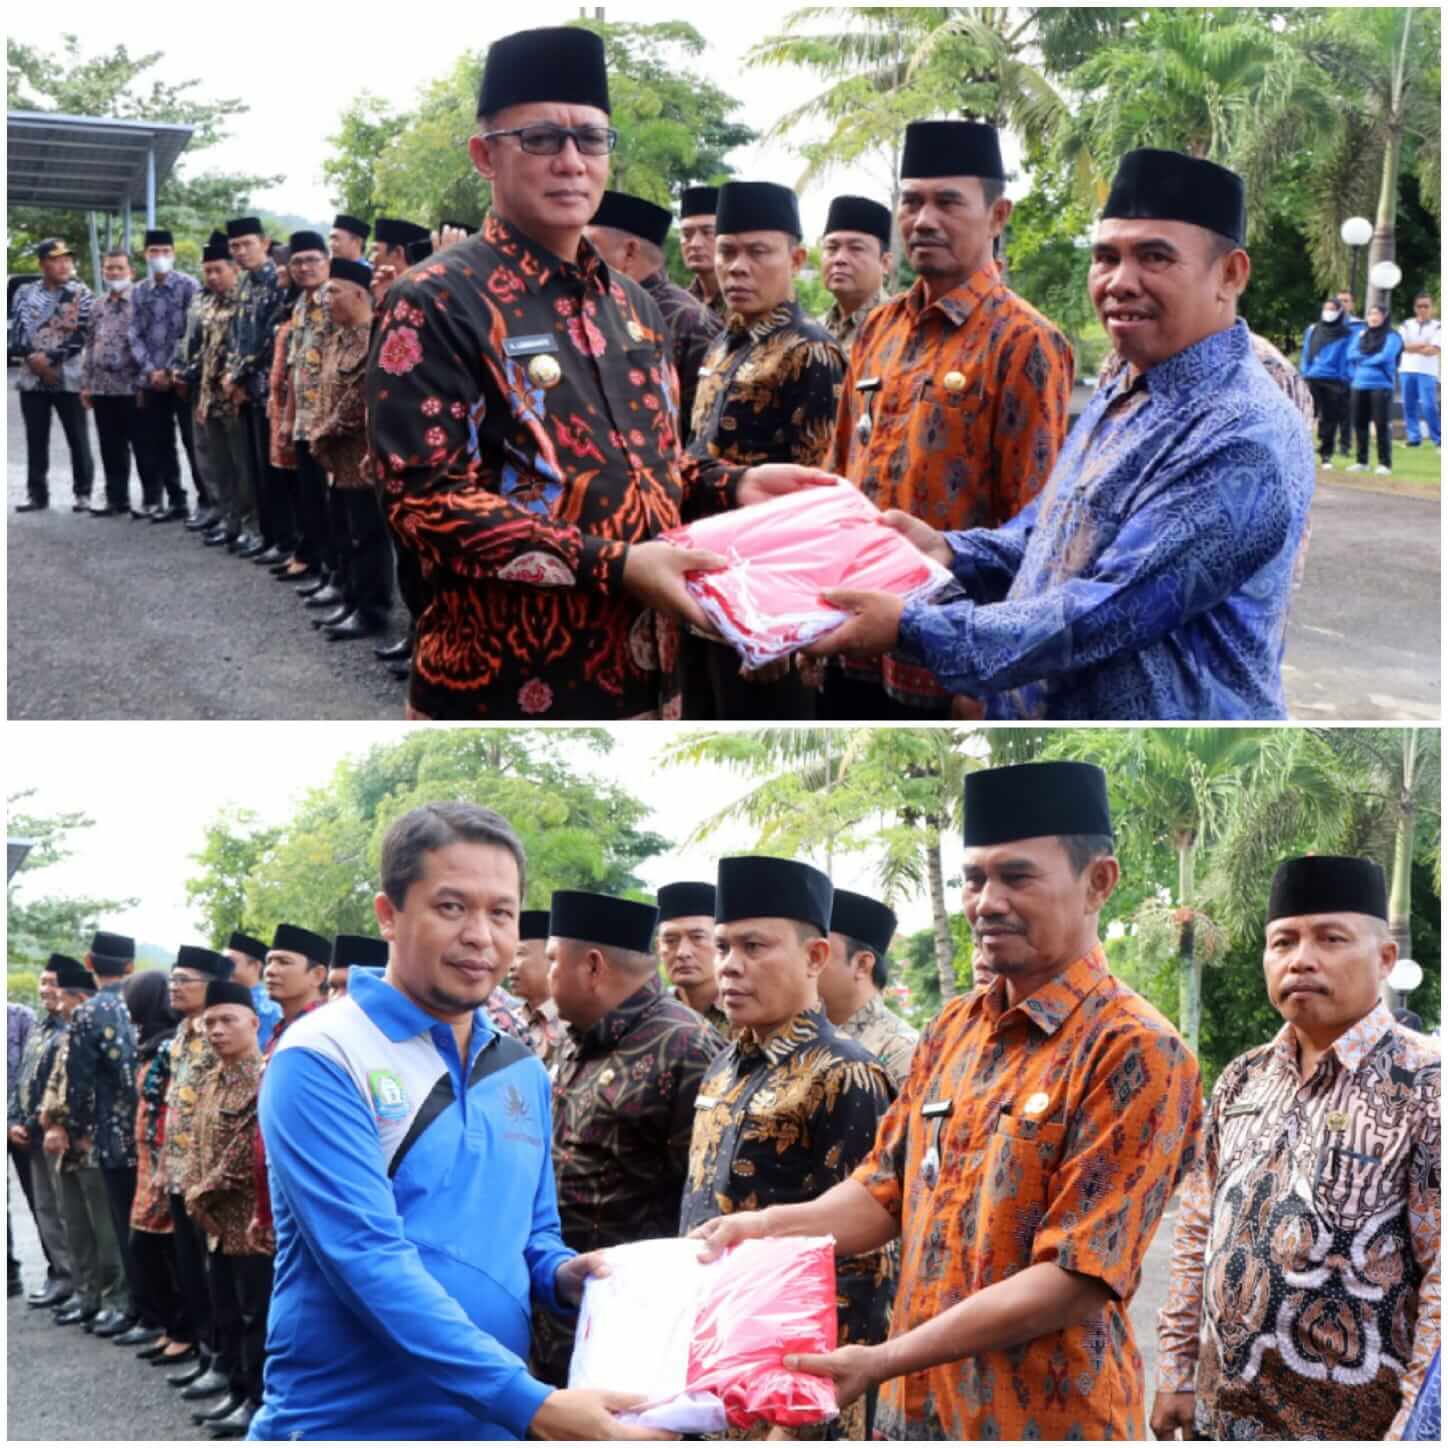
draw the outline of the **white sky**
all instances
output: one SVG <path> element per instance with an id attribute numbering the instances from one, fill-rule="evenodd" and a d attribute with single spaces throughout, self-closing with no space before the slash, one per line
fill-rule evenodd
<path id="1" fill-rule="evenodd" d="M 334 213 L 320 169 L 341 112 L 356 94 L 365 89 L 405 109 L 413 105 L 419 86 L 448 72 L 457 56 L 518 28 L 563 23 L 580 15 L 579 5 L 539 3 L 520 11 L 501 6 L 384 10 L 368 5 L 251 10 L 125 7 L 75 0 L 58 12 L 33 6 L 7 16 L 7 34 L 19 41 L 58 53 L 64 32 L 78 33 L 87 58 L 124 43 L 133 57 L 161 49 L 165 57 L 137 83 L 142 90 L 151 76 L 174 83 L 199 77 L 198 93 L 209 99 L 242 97 L 253 109 L 235 121 L 233 137 L 180 164 L 187 176 L 211 170 L 258 174 L 286 173 L 284 183 L 251 199 L 257 206 L 323 223 Z M 777 118 L 824 87 L 799 67 L 746 69 L 741 58 L 764 35 L 777 32 L 790 6 L 734 3 L 718 8 L 673 4 L 607 5 L 608 22 L 651 22 L 685 17 L 704 35 L 709 48 L 690 64 L 743 104 L 734 116 L 763 134 Z M 819 236 L 831 196 L 854 191 L 887 201 L 885 177 L 868 168 L 835 170 L 800 198 L 807 237 Z M 794 184 L 805 164 L 784 142 L 737 150 L 729 158 L 740 178 Z M 1008 171 L 1019 165 L 1019 147 L 1007 136 L 1003 149 Z"/>
<path id="2" fill-rule="evenodd" d="M 204 827 L 225 807 L 245 805 L 267 823 L 284 823 L 307 788 L 327 782 L 339 759 L 400 738 L 415 726 L 397 723 L 250 723 L 217 721 L 200 724 L 109 723 L 105 724 L 10 723 L 6 730 L 6 794 L 37 788 L 19 808 L 37 816 L 84 810 L 97 824 L 71 838 L 78 852 L 62 864 L 35 873 L 17 891 L 21 899 L 47 893 L 139 898 L 138 908 L 103 923 L 147 943 L 170 946 L 199 939 L 194 914 L 185 901 L 184 881 L 196 870 L 188 856 L 201 845 Z M 617 747 L 606 757 L 577 752 L 579 769 L 618 782 L 651 808 L 645 827 L 681 843 L 696 822 L 716 813 L 746 792 L 752 781 L 718 767 L 661 767 L 657 755 L 688 726 L 626 724 L 612 727 Z M 700 848 L 678 849 L 645 864 L 640 873 L 651 890 L 673 879 L 713 878 L 719 856 L 750 851 L 756 842 L 747 826 L 722 829 Z M 873 861 L 863 853 L 837 859 L 833 878 L 838 886 L 874 894 Z M 895 902 L 903 931 L 913 931 L 930 923 L 928 899 Z M 946 876 L 959 871 L 963 848 L 951 839 L 945 857 Z"/>

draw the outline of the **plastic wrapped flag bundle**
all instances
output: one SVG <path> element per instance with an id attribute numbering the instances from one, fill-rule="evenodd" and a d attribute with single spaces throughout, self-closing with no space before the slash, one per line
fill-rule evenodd
<path id="1" fill-rule="evenodd" d="M 748 668 L 762 667 L 818 640 L 844 622 L 848 615 L 821 602 L 820 592 L 833 588 L 887 591 L 908 601 L 933 595 L 952 580 L 949 570 L 922 554 L 900 534 L 878 525 L 879 512 L 853 485 L 802 489 L 764 503 L 726 512 L 670 531 L 664 536 L 680 545 L 717 552 L 730 560 L 727 569 L 689 575 L 685 584 L 721 638 L 736 649 Z"/>
<path id="2" fill-rule="evenodd" d="M 833 1384 L 824 1378 L 783 1368 L 784 1354 L 832 1352 L 837 1340 L 834 1241 L 829 1237 L 765 1239 L 743 1242 L 714 1264 L 699 1263 L 699 1242 L 661 1238 L 609 1250 L 610 1275 L 586 1283 L 568 1385 L 640 1393 L 647 1402 L 627 1419 L 673 1432 L 707 1433 L 759 1424 L 798 1426 L 826 1421 L 839 1413 Z"/>

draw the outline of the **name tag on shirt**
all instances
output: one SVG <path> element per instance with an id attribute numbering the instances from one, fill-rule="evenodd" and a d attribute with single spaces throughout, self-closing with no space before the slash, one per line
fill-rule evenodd
<path id="1" fill-rule="evenodd" d="M 869 392 L 878 391 L 882 385 L 882 379 L 879 377 L 873 377 L 860 380 L 855 385 L 858 392 Z"/>
<path id="2" fill-rule="evenodd" d="M 1259 1114 L 1263 1108 L 1259 1102 L 1240 1102 L 1226 1108 L 1223 1113 L 1225 1119 Z"/>
<path id="3" fill-rule="evenodd" d="M 921 1108 L 921 1114 L 923 1118 L 928 1119 L 944 1118 L 952 1115 L 953 1102 L 949 1099 L 941 1101 L 927 1102 Z"/>
<path id="4" fill-rule="evenodd" d="M 720 1098 L 713 1097 L 700 1094 L 695 1097 L 695 1110 L 708 1109 L 712 1109 L 720 1104 Z"/>
<path id="5" fill-rule="evenodd" d="M 559 350 L 556 338 L 551 334 L 536 334 L 523 336 L 504 338 L 503 345 L 504 353 L 509 357 L 529 356 L 541 353 L 555 352 Z"/>

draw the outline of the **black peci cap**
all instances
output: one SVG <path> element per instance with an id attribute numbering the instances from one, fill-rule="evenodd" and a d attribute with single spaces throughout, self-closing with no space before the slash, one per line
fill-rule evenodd
<path id="1" fill-rule="evenodd" d="M 350 281 L 366 289 L 370 288 L 373 275 L 373 268 L 367 263 L 333 256 L 330 261 L 329 270 L 329 278 Z"/>
<path id="2" fill-rule="evenodd" d="M 529 102 L 553 102 L 592 106 L 611 112 L 604 42 L 596 33 L 580 27 L 566 26 L 523 30 L 496 41 L 488 49 L 479 95 L 477 117 L 492 115 L 508 107 Z"/>
<path id="3" fill-rule="evenodd" d="M 235 950 L 255 960 L 264 962 L 268 949 L 264 942 L 238 930 L 232 932 L 225 949 Z"/>
<path id="4" fill-rule="evenodd" d="M 1113 835 L 1104 771 L 1096 765 L 1071 761 L 1048 761 L 981 770 L 966 775 L 964 789 L 964 842 L 967 847 L 995 845 L 1021 839 L 1066 835 Z"/>
<path id="5" fill-rule="evenodd" d="M 657 896 L 660 921 L 699 916 L 714 917 L 716 904 L 716 885 L 712 882 L 685 881 L 667 884 L 660 889 Z"/>
<path id="6" fill-rule="evenodd" d="M 968 176 L 1005 181 L 1005 172 L 996 128 L 985 123 L 959 120 L 911 121 L 905 131 L 900 169 L 901 178 L 926 179 L 944 176 Z"/>
<path id="7" fill-rule="evenodd" d="M 551 911 L 526 910 L 520 912 L 518 937 L 520 941 L 547 940 L 550 934 Z"/>
<path id="8" fill-rule="evenodd" d="M 386 967 L 389 960 L 389 947 L 386 941 L 374 937 L 351 934 L 339 934 L 334 941 L 330 957 L 330 968 L 358 966 L 373 967 Z"/>
<path id="9" fill-rule="evenodd" d="M 416 265 L 422 261 L 427 260 L 433 253 L 433 244 L 430 236 L 409 242 L 404 249 L 409 266 Z"/>
<path id="10" fill-rule="evenodd" d="M 95 978 L 82 963 L 69 956 L 52 953 L 48 959 L 45 969 L 56 974 L 58 986 L 63 989 L 93 991 L 98 988 Z"/>
<path id="11" fill-rule="evenodd" d="M 880 241 L 882 248 L 888 250 L 891 244 L 892 217 L 888 207 L 871 199 L 855 196 L 841 196 L 833 199 L 829 209 L 824 230 L 826 236 L 838 231 L 853 231 L 873 236 Z"/>
<path id="12" fill-rule="evenodd" d="M 1387 921 L 1388 915 L 1387 887 L 1383 870 L 1375 861 L 1354 857 L 1308 855 L 1285 860 L 1277 867 L 1271 887 L 1267 916 L 1268 921 L 1308 915 L 1348 912 L 1367 915 Z"/>
<path id="13" fill-rule="evenodd" d="M 255 1012 L 256 1006 L 251 989 L 231 979 L 217 979 L 210 982 L 207 987 L 205 1001 L 207 1007 L 228 1004 L 240 1005 Z"/>
<path id="14" fill-rule="evenodd" d="M 409 221 L 393 218 L 378 218 L 375 225 L 375 240 L 391 247 L 405 247 L 411 242 L 422 239 L 430 239 L 430 234 L 427 228 Z"/>
<path id="15" fill-rule="evenodd" d="M 663 248 L 674 218 L 670 211 L 642 198 L 618 191 L 605 191 L 597 211 L 590 221 L 592 225 L 612 228 L 640 238 L 658 247 Z"/>
<path id="16" fill-rule="evenodd" d="M 716 214 L 719 192 L 719 188 L 714 186 L 695 186 L 685 188 L 681 194 L 680 211 L 680 218 L 707 215 L 712 216 Z"/>
<path id="17" fill-rule="evenodd" d="M 319 251 L 325 255 L 328 250 L 327 243 L 320 233 L 310 230 L 304 230 L 290 234 L 287 244 L 291 257 L 300 251 Z"/>
<path id="18" fill-rule="evenodd" d="M 233 961 L 221 954 L 206 947 L 184 945 L 178 948 L 174 968 L 190 970 L 217 979 L 229 979 L 234 971 Z"/>
<path id="19" fill-rule="evenodd" d="M 123 974 L 125 965 L 134 961 L 136 952 L 135 940 L 131 937 L 106 931 L 95 931 L 89 949 L 92 960 L 103 974 Z M 113 971 L 104 967 L 114 967 Z"/>
<path id="20" fill-rule="evenodd" d="M 233 239 L 248 235 L 265 235 L 264 230 L 259 218 L 254 216 L 230 219 L 226 223 L 226 230 L 228 238 Z"/>
<path id="21" fill-rule="evenodd" d="M 836 889 L 834 893 L 830 930 L 863 942 L 882 960 L 886 957 L 897 926 L 896 913 L 886 905 L 870 897 L 847 890 Z"/>
<path id="22" fill-rule="evenodd" d="M 174 246 L 174 240 L 172 232 L 167 229 L 149 229 L 145 231 L 143 246 L 147 247 L 155 245 L 162 246 Z"/>
<path id="23" fill-rule="evenodd" d="M 650 952 L 658 914 L 657 907 L 625 899 L 583 891 L 556 891 L 552 896 L 549 931 L 553 936 L 643 953 Z"/>
<path id="24" fill-rule="evenodd" d="M 287 951 L 303 955 L 310 961 L 325 965 L 330 959 L 332 947 L 331 942 L 324 936 L 299 926 L 283 923 L 277 926 L 271 948 L 272 950 Z"/>
<path id="25" fill-rule="evenodd" d="M 808 864 L 772 857 L 748 856 L 723 859 L 719 862 L 715 919 L 720 925 L 741 919 L 782 918 L 813 924 L 826 934 L 830 929 L 834 891 L 829 876 Z"/>
<path id="26" fill-rule="evenodd" d="M 339 212 L 334 218 L 333 227 L 353 234 L 365 241 L 369 237 L 371 230 L 369 224 L 356 217 Z"/>
<path id="27" fill-rule="evenodd" d="M 1212 162 L 1174 151 L 1142 148 L 1122 156 L 1101 219 L 1152 219 L 1193 223 L 1242 245 L 1247 238 L 1245 185 L 1239 175 Z"/>
<path id="28" fill-rule="evenodd" d="M 228 239 L 224 231 L 213 230 L 202 253 L 202 262 L 227 261 L 231 260 L 230 252 L 227 243 Z"/>
<path id="29" fill-rule="evenodd" d="M 790 188 L 770 182 L 729 182 L 720 188 L 716 216 L 716 233 L 722 235 L 758 231 L 783 231 L 797 239 L 803 236 L 797 197 Z"/>

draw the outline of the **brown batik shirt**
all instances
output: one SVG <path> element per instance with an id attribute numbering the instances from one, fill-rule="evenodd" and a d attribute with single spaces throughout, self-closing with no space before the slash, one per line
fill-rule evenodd
<path id="1" fill-rule="evenodd" d="M 741 470 L 721 463 L 706 466 L 681 454 L 670 335 L 657 306 L 632 279 L 612 273 L 585 239 L 574 262 L 559 259 L 491 212 L 480 233 L 413 268 L 390 287 L 375 329 L 368 369 L 368 437 L 386 511 L 398 541 L 416 555 L 429 597 L 417 624 L 409 700 L 415 714 L 450 718 L 610 719 L 678 714 L 677 625 L 655 615 L 622 587 L 629 545 L 654 539 L 683 520 L 730 506 Z"/>
<path id="2" fill-rule="evenodd" d="M 168 1192 L 183 1195 L 192 1183 L 195 1163 L 195 1120 L 201 1086 L 220 1063 L 207 1040 L 202 1022 L 203 1012 L 181 1021 L 169 1045 L 171 1072 L 166 1101 L 164 1159 L 165 1179 Z"/>
<path id="3" fill-rule="evenodd" d="M 260 1054 L 236 1062 L 219 1063 L 200 1085 L 195 1113 L 192 1178 L 185 1195 L 188 1214 L 218 1243 L 223 1255 L 249 1255 L 248 1230 L 256 1208 L 254 1144 L 257 1127 L 257 1101 L 263 1063 Z"/>
<path id="4" fill-rule="evenodd" d="M 851 355 L 853 343 L 864 321 L 874 310 L 888 299 L 887 294 L 882 288 L 847 315 L 836 300 L 818 320 L 840 346 L 848 362 Z"/>
<path id="5" fill-rule="evenodd" d="M 365 395 L 370 323 L 330 328 L 321 336 L 321 363 L 317 393 L 311 412 L 308 438 L 317 461 L 338 489 L 358 489 L 372 486 L 363 462 L 367 451 Z"/>
<path id="6" fill-rule="evenodd" d="M 1381 1003 L 1325 1051 L 1306 1081 L 1300 1074 L 1295 1033 L 1286 1025 L 1272 1042 L 1240 1056 L 1223 1071 L 1209 1103 L 1200 1164 L 1183 1185 L 1174 1240 L 1168 1298 L 1159 1320 L 1158 1379 L 1165 1392 L 1196 1392 L 1196 1436 L 1211 1439 L 1398 1439 L 1439 1342 L 1441 1299 L 1441 1057 L 1435 1043 L 1400 1026 Z"/>

